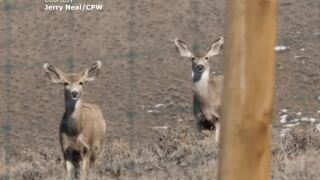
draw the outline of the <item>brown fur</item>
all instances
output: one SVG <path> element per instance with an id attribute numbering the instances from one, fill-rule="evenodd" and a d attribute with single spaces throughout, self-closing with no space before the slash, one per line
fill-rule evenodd
<path id="1" fill-rule="evenodd" d="M 196 93 L 196 90 L 194 90 L 201 104 L 201 109 L 203 113 L 207 120 L 212 120 L 216 118 L 220 119 L 221 102 L 223 83 L 223 76 L 221 75 L 217 75 L 219 76 L 210 76 L 208 90 L 208 95 L 204 95 Z"/>
<path id="2" fill-rule="evenodd" d="M 84 103 L 77 108 L 72 112 L 68 112 L 68 110 L 65 112 L 62 120 L 60 126 L 60 139 L 61 147 L 65 157 L 72 159 L 72 157 L 67 157 L 67 151 L 71 150 L 80 153 L 82 160 L 87 155 L 90 160 L 90 164 L 94 164 L 95 160 L 96 160 L 98 155 L 100 155 L 103 149 L 104 140 L 105 134 L 105 122 L 101 111 L 99 107 L 92 104 Z"/>
<path id="3" fill-rule="evenodd" d="M 187 57 L 192 60 L 193 80 L 193 85 L 194 99 L 193 106 L 194 114 L 196 118 L 198 125 L 199 130 L 206 129 L 216 129 L 216 141 L 219 141 L 220 127 L 220 114 L 223 83 L 223 75 L 216 76 L 212 76 L 210 70 L 210 66 L 208 62 L 209 58 L 218 54 L 223 44 L 224 38 L 220 37 L 212 44 L 207 53 L 193 53 L 189 50 L 187 46 L 183 41 L 177 39 L 173 40 L 177 50 L 181 56 Z"/>
<path id="4" fill-rule="evenodd" d="M 58 69 L 48 64 L 44 64 L 44 69 L 53 82 L 63 84 L 65 88 L 65 111 L 60 125 L 60 129 L 59 133 L 61 148 L 64 156 L 65 164 L 67 171 L 67 179 L 77 178 L 86 179 L 89 171 L 89 166 L 93 165 L 98 157 L 103 152 L 104 138 L 105 140 L 106 124 L 100 109 L 97 105 L 87 103 L 83 103 L 83 83 L 87 81 L 93 81 L 98 74 L 101 64 L 99 61 L 81 73 L 65 73 Z"/>

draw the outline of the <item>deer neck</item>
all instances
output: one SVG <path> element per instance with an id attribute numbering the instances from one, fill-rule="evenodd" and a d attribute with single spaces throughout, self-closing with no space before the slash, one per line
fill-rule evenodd
<path id="1" fill-rule="evenodd" d="M 71 134 L 77 134 L 81 131 L 82 125 L 83 113 L 82 115 L 83 101 L 82 97 L 78 98 L 80 99 L 74 100 L 65 100 L 65 112 L 63 120 L 67 128 L 67 131 Z"/>
<path id="2" fill-rule="evenodd" d="M 81 110 L 83 105 L 82 98 L 80 98 L 76 100 L 65 100 L 65 110 L 66 114 L 68 114 L 70 116 L 78 116 L 76 115 L 81 114 Z"/>
<path id="3" fill-rule="evenodd" d="M 210 73 L 210 69 L 208 69 L 202 73 L 197 75 L 198 77 L 193 76 L 193 90 L 195 94 L 199 99 L 200 101 L 204 101 L 207 98 L 209 91 Z"/>

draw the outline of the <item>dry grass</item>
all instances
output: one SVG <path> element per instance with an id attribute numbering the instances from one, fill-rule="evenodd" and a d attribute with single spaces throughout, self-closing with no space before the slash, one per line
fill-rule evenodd
<path id="1" fill-rule="evenodd" d="M 273 139 L 272 164 L 272 179 L 279 180 L 314 180 L 319 179 L 320 173 L 319 169 L 320 167 L 320 143 L 319 139 L 320 137 L 320 133 L 315 127 L 307 125 L 297 127 L 283 137 L 278 136 L 276 131 Z"/>
<path id="2" fill-rule="evenodd" d="M 91 172 L 90 179 L 129 179 L 133 177 L 139 179 L 211 179 L 215 178 L 217 174 L 218 154 L 218 149 L 215 143 L 212 133 L 196 134 L 185 126 L 184 128 L 163 130 L 155 131 L 151 141 L 138 144 L 132 144 L 123 140 L 116 140 L 107 146 L 104 155 L 98 165 Z M 274 129 L 272 157 L 272 171 L 271 175 L 273 180 L 316 180 L 320 175 L 320 163 L 319 159 L 320 155 L 320 143 L 319 139 L 320 135 L 317 129 L 308 125 L 298 127 L 287 133 L 284 137 L 280 137 L 279 129 Z M 26 149 L 19 152 L 14 152 L 9 163 L 5 167 L 0 169 L 2 174 L 1 179 L 5 179 L 4 172 L 9 172 L 10 179 L 61 179 L 64 174 L 63 163 L 59 147 L 53 149 L 41 148 L 34 150 Z M 3 162 L 0 162 L 0 166 L 4 166 Z"/>

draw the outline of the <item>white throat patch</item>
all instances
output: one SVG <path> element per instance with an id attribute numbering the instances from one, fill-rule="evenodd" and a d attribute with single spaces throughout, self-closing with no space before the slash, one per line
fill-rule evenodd
<path id="1" fill-rule="evenodd" d="M 201 78 L 200 80 L 194 83 L 194 89 L 197 94 L 201 94 L 203 95 L 207 94 L 208 86 L 209 82 L 210 70 L 208 69 L 202 73 Z"/>

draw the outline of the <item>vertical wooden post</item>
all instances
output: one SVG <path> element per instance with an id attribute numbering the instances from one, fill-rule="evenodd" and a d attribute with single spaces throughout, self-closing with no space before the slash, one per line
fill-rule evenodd
<path id="1" fill-rule="evenodd" d="M 272 99 L 274 84 L 274 52 L 276 25 L 276 0 L 229 0 L 228 5 L 229 20 L 228 25 L 227 39 L 224 93 L 224 102 L 222 116 L 222 133 L 221 156 L 219 174 L 219 180 L 265 180 L 269 179 L 270 144 L 271 140 Z"/>

